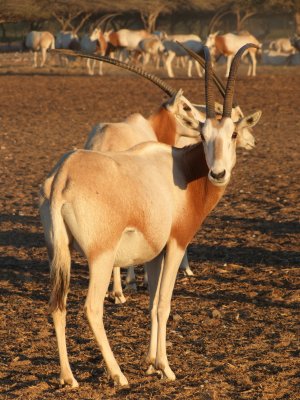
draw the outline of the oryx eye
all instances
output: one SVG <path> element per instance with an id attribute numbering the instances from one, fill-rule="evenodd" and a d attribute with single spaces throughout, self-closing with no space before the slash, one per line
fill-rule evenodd
<path id="1" fill-rule="evenodd" d="M 233 132 L 232 137 L 232 139 L 236 139 L 238 134 L 237 132 Z"/>
<path id="2" fill-rule="evenodd" d="M 186 111 L 191 111 L 191 108 L 187 105 L 186 104 L 183 106 L 183 110 Z"/>

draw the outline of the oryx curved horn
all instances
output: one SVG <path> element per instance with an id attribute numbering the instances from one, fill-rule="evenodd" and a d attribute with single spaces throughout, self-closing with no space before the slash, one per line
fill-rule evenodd
<path id="1" fill-rule="evenodd" d="M 116 15 L 120 15 L 120 13 L 114 13 L 110 14 L 106 14 L 99 18 L 90 25 L 90 31 L 92 31 L 96 28 L 102 29 L 101 26 L 103 24 L 107 22 L 112 18 L 114 18 Z M 105 27 L 106 29 L 106 24 Z M 104 29 L 103 30 L 104 32 Z"/>
<path id="2" fill-rule="evenodd" d="M 100 22 L 99 20 L 98 27 L 99 25 L 100 29 L 101 27 L 104 33 L 106 30 L 106 28 L 109 22 L 117 16 L 122 14 L 120 13 L 113 13 L 111 14 L 106 15 L 103 19 L 102 18 Z"/>
<path id="3" fill-rule="evenodd" d="M 197 61 L 198 61 L 202 68 L 205 69 L 205 61 L 201 56 L 181 43 L 177 41 L 177 45 L 178 44 L 185 49 L 186 52 L 193 58 Z M 225 94 L 226 90 L 225 84 L 224 84 L 219 76 L 213 70 L 213 79 L 216 86 L 223 98 L 225 98 Z M 233 106 L 235 107 L 239 105 L 238 104 L 237 102 L 233 102 Z"/>
<path id="4" fill-rule="evenodd" d="M 245 51 L 250 48 L 259 48 L 256 44 L 250 43 L 247 44 L 241 47 L 235 55 L 231 65 L 229 76 L 227 82 L 226 90 L 223 108 L 223 117 L 231 117 L 231 114 L 233 103 L 234 88 L 235 84 L 237 70 L 242 56 Z"/>
<path id="5" fill-rule="evenodd" d="M 215 104 L 213 92 L 212 79 L 213 70 L 212 69 L 211 59 L 209 50 L 207 46 L 203 46 L 204 53 L 205 57 L 205 87 L 206 109 L 206 118 L 215 118 Z"/>
<path id="6" fill-rule="evenodd" d="M 130 71 L 135 73 L 147 79 L 164 91 L 167 95 L 171 97 L 177 94 L 178 90 L 173 88 L 156 76 L 145 71 L 141 68 L 123 62 L 106 56 L 94 55 L 90 55 L 83 53 L 75 51 L 69 50 L 65 50 L 55 49 L 49 51 L 52 52 L 59 53 L 68 56 L 72 56 L 91 59 L 108 63 Z"/>

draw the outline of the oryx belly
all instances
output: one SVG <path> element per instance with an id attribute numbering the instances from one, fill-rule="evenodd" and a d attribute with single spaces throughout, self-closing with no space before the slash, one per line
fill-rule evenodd
<path id="1" fill-rule="evenodd" d="M 165 243 L 162 240 L 162 244 L 158 243 L 153 244 L 146 238 L 142 232 L 135 228 L 126 228 L 121 237 L 118 246 L 115 260 L 114 267 L 127 267 L 143 263 L 151 260 L 159 254 L 163 248 Z"/>

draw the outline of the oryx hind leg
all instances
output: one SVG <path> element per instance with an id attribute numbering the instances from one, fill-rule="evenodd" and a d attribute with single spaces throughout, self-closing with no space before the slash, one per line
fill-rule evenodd
<path id="1" fill-rule="evenodd" d="M 66 321 L 66 309 L 62 310 L 56 309 L 52 314 L 57 340 L 60 362 L 61 371 L 60 374 L 60 384 L 62 385 L 67 384 L 74 388 L 79 386 L 77 381 L 74 377 L 69 363 L 66 344 L 66 337 L 65 333 Z"/>
<path id="2" fill-rule="evenodd" d="M 126 278 L 126 291 L 132 291 L 136 292 L 137 290 L 136 279 L 135 274 L 134 267 L 128 267 Z"/>
<path id="3" fill-rule="evenodd" d="M 115 255 L 113 251 L 109 252 L 103 253 L 92 260 L 89 260 L 90 278 L 87 297 L 85 305 L 85 309 L 89 323 L 97 341 L 107 367 L 109 374 L 117 385 L 124 386 L 128 386 L 128 381 L 121 371 L 119 366 L 114 356 L 109 344 L 104 327 L 103 320 L 103 314 L 104 300 L 109 284 L 114 262 Z"/>
<path id="4" fill-rule="evenodd" d="M 202 73 L 200 64 L 196 61 L 195 60 L 194 64 L 196 68 L 196 72 L 197 71 L 199 77 L 202 77 L 203 75 Z"/>
<path id="5" fill-rule="evenodd" d="M 37 66 L 37 58 L 38 54 L 37 56 L 37 51 L 33 51 L 33 67 L 36 68 Z"/>
<path id="6" fill-rule="evenodd" d="M 65 276 L 60 283 L 60 287 L 65 287 L 64 290 L 55 290 L 54 281 L 52 284 L 52 288 L 49 305 L 50 311 L 52 315 L 57 341 L 60 364 L 60 384 L 63 385 L 67 384 L 73 388 L 78 387 L 78 383 L 73 374 L 69 362 L 66 343 L 66 335 L 65 331 L 66 327 L 66 308 L 68 287 L 68 283 L 71 265 L 71 261 L 69 245 L 69 240 L 67 234 L 63 235 L 63 240 L 61 240 L 66 246 L 63 252 L 63 248 L 59 253 L 61 257 L 57 258 L 58 262 L 54 262 L 54 249 L 53 238 L 50 232 L 52 232 L 53 228 L 50 210 L 49 201 L 45 199 L 40 202 L 40 208 L 41 220 L 44 228 L 46 244 L 48 253 L 49 261 L 52 270 L 54 269 L 53 264 L 60 268 L 61 272 L 59 276 Z M 57 294 L 61 294 L 61 299 L 58 305 L 57 298 Z"/>
<path id="7" fill-rule="evenodd" d="M 47 56 L 47 50 L 46 48 L 42 48 L 41 51 L 42 58 L 41 62 L 40 67 L 43 67 L 45 64 Z"/>

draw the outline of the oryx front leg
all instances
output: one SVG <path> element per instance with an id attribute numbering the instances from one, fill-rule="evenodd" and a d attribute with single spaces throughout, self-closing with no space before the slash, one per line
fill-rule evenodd
<path id="1" fill-rule="evenodd" d="M 248 76 L 256 76 L 256 63 L 257 65 L 256 57 L 254 53 L 250 52 L 249 54 L 250 58 L 251 62 L 250 60 L 248 71 Z"/>
<path id="2" fill-rule="evenodd" d="M 156 369 L 160 370 L 167 379 L 172 380 L 177 379 L 174 373 L 171 369 L 168 362 L 166 350 L 166 327 L 170 312 L 171 306 L 171 300 L 177 274 L 181 262 L 185 251 L 178 245 L 176 241 L 172 241 L 167 247 L 161 281 L 159 292 L 159 297 L 157 310 L 158 324 L 157 351 L 155 365 Z"/>
<path id="3" fill-rule="evenodd" d="M 175 375 L 169 365 L 166 352 L 166 326 L 170 311 L 171 298 L 179 266 L 184 254 L 185 250 L 179 247 L 175 241 L 168 246 L 163 264 L 161 259 L 156 261 L 156 266 L 153 262 L 147 265 L 150 297 L 151 325 L 151 337 L 149 350 L 147 360 L 150 364 L 147 372 L 150 373 L 159 370 L 167 379 L 172 380 L 176 379 Z"/>
<path id="4" fill-rule="evenodd" d="M 147 356 L 146 357 L 146 363 L 149 367 L 146 373 L 150 375 L 157 372 L 154 367 L 155 365 L 157 349 L 157 335 L 158 329 L 157 308 L 159 296 L 159 290 L 161 279 L 163 267 L 163 261 L 164 257 L 163 252 L 160 255 L 150 262 L 146 263 L 144 267 L 148 277 L 148 286 L 150 298 L 149 308 L 151 320 L 151 330 L 150 343 Z"/>
<path id="5" fill-rule="evenodd" d="M 103 62 L 101 61 L 100 60 L 99 65 L 98 73 L 101 77 L 103 74 Z"/>
<path id="6" fill-rule="evenodd" d="M 175 56 L 175 54 L 174 52 L 170 52 L 167 57 L 165 63 L 165 64 L 167 71 L 169 77 L 173 78 L 174 76 L 174 75 L 172 67 L 172 62 Z"/>
<path id="7" fill-rule="evenodd" d="M 226 72 L 225 77 L 228 77 L 229 75 L 231 63 L 232 63 L 233 55 L 228 55 L 227 57 Z"/>
<path id="8" fill-rule="evenodd" d="M 87 65 L 88 73 L 89 75 L 93 75 L 94 73 L 95 60 L 92 60 L 92 62 L 89 58 L 87 61 Z"/>
<path id="9" fill-rule="evenodd" d="M 90 279 L 87 297 L 85 305 L 85 309 L 89 323 L 92 329 L 106 364 L 110 376 L 111 376 L 115 383 L 121 386 L 128 386 L 128 381 L 121 371 L 119 366 L 114 356 L 109 344 L 104 327 L 103 320 L 103 307 L 105 295 L 108 288 L 112 271 L 115 256 L 112 252 L 100 255 L 89 263 L 90 271 Z"/>
<path id="10" fill-rule="evenodd" d="M 192 77 L 192 68 L 193 62 L 190 58 L 188 61 L 188 71 L 187 73 L 188 77 Z"/>

